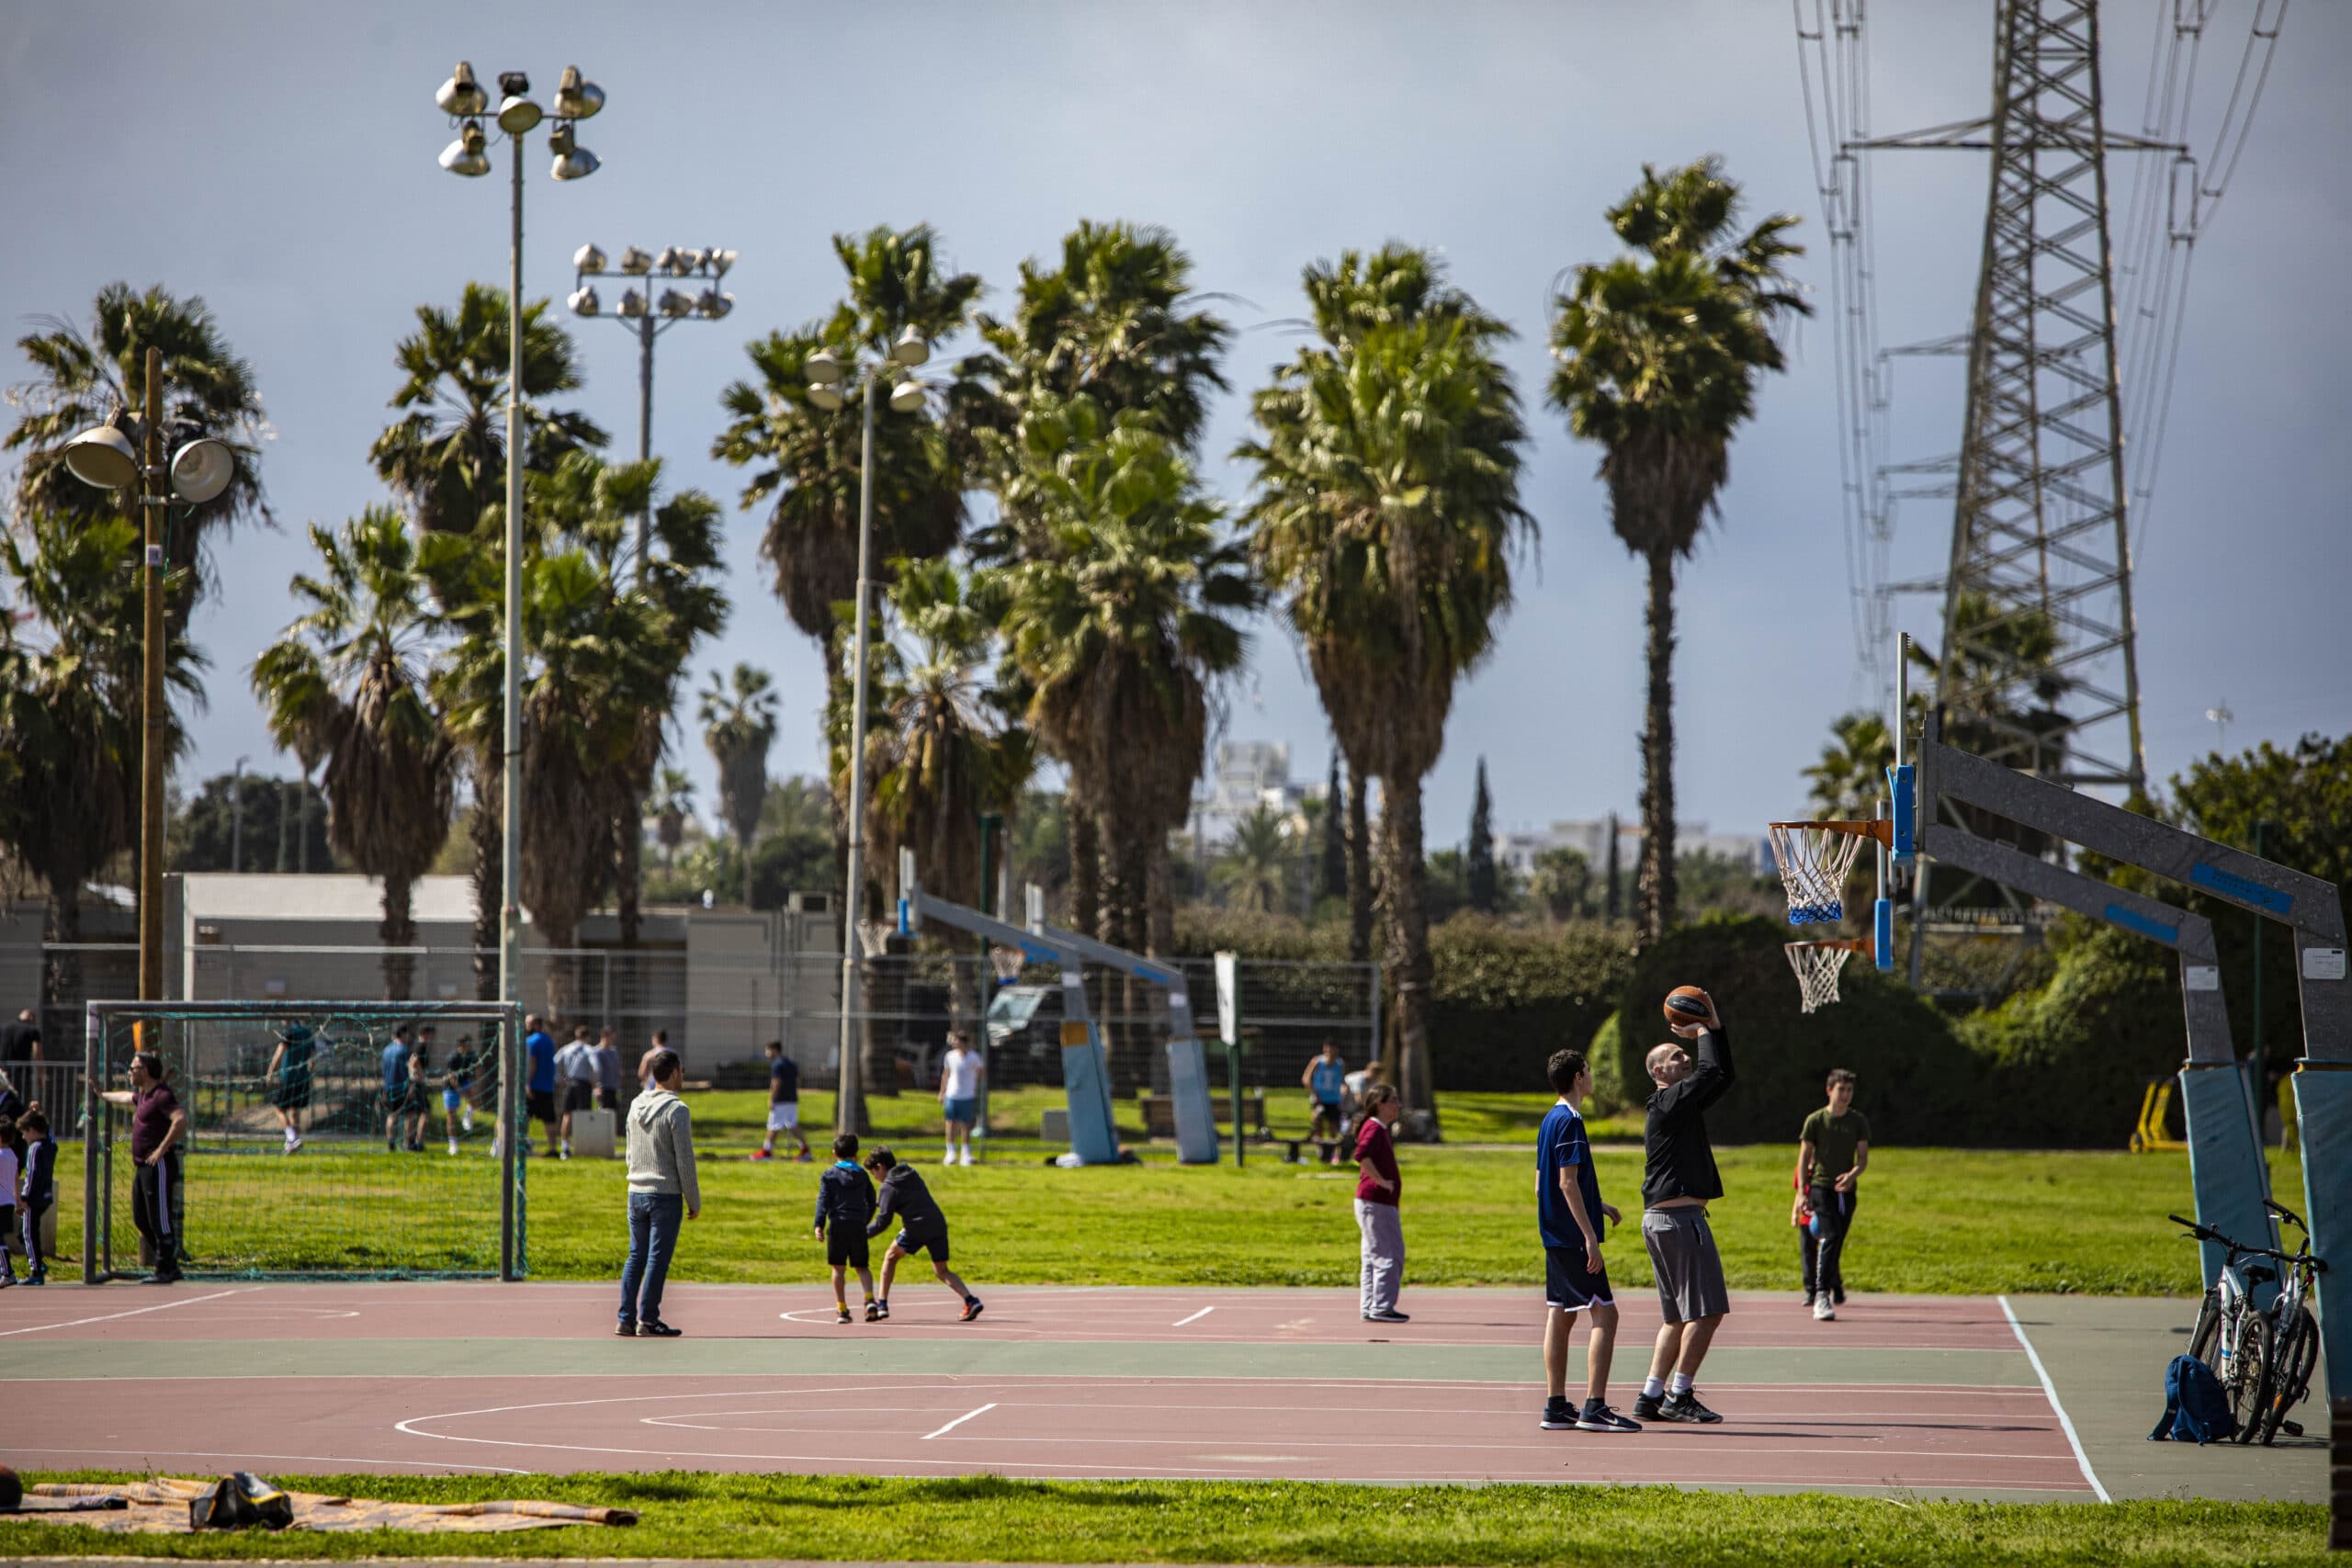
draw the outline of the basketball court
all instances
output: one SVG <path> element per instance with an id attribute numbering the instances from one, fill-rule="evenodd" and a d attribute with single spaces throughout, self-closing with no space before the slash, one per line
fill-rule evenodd
<path id="1" fill-rule="evenodd" d="M 611 1334 L 613 1288 L 588 1284 L 220 1282 L 160 1289 L 62 1286 L 0 1293 L 0 1366 L 11 1392 L 42 1412 L 37 1430 L 11 1422 L 5 1458 L 21 1468 L 469 1472 L 678 1469 L 1097 1478 L 1655 1482 L 1755 1490 L 2088 1500 L 2105 1492 L 2025 1334 L 2000 1300 L 1858 1296 L 1836 1325 L 1815 1325 L 1792 1295 L 1741 1294 L 1711 1357 L 1701 1391 L 1728 1419 L 1713 1428 L 1658 1426 L 1629 1437 L 1538 1429 L 1541 1303 L 1522 1290 L 1408 1290 L 1409 1325 L 1366 1325 L 1350 1291 L 995 1288 L 978 1324 L 955 1322 L 956 1299 L 933 1283 L 901 1282 L 889 1324 L 839 1326 L 823 1289 L 681 1284 L 664 1303 L 685 1338 L 625 1341 Z M 1657 1325 L 1655 1300 L 1628 1292 L 1612 1401 L 1629 1407 Z M 2302 1457 L 2273 1450 L 2271 1470 Z"/>

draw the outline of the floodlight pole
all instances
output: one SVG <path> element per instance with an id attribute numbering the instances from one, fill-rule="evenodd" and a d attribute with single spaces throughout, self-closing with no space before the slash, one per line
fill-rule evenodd
<path id="1" fill-rule="evenodd" d="M 138 491 L 143 524 L 142 607 L 142 736 L 139 919 L 139 1000 L 160 1000 L 163 995 L 163 872 L 164 831 L 164 766 L 169 749 L 168 716 L 164 695 L 164 552 L 161 521 L 169 481 L 163 466 L 161 424 L 163 363 L 159 346 L 148 346 L 144 364 L 142 457 Z"/>
<path id="2" fill-rule="evenodd" d="M 525 328 L 521 289 L 524 221 L 523 139 L 518 135 L 511 139 L 513 155 L 509 299 L 510 358 L 506 426 L 506 493 L 504 528 L 502 729 L 502 898 L 499 960 L 500 1000 L 519 1004 L 520 877 L 520 823 L 522 784 L 521 632 L 522 479 L 526 458 L 521 413 Z M 509 1077 L 519 1063 L 508 1062 Z"/>
<path id="3" fill-rule="evenodd" d="M 850 788 L 844 907 L 842 915 L 843 950 L 840 986 L 840 1021 L 835 1133 L 856 1134 L 865 1122 L 863 1065 L 854 1037 L 851 1002 L 861 942 L 858 927 L 863 874 L 865 739 L 870 659 L 868 652 L 874 465 L 875 391 L 879 367 L 866 367 L 862 377 L 862 426 L 858 555 L 852 657 L 853 708 L 848 750 Z"/>

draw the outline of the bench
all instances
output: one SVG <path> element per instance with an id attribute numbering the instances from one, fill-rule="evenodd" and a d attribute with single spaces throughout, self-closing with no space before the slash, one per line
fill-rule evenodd
<path id="1" fill-rule="evenodd" d="M 1148 1138 L 1173 1138 L 1175 1134 L 1175 1111 L 1172 1098 L 1139 1091 L 1136 1098 Z M 1249 1090 L 1243 1094 L 1244 1132 L 1263 1142 L 1272 1136 L 1265 1116 L 1265 1096 L 1262 1090 Z M 1220 1132 L 1232 1127 L 1232 1106 L 1230 1094 L 1216 1093 L 1211 1095 L 1212 1115 Z"/>

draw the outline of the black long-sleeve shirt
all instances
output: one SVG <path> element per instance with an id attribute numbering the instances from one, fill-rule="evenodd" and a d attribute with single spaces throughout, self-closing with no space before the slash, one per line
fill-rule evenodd
<path id="1" fill-rule="evenodd" d="M 945 1218 L 918 1172 L 903 1162 L 888 1171 L 880 1186 L 878 1203 L 865 1234 L 874 1237 L 888 1227 L 894 1216 L 901 1229 L 910 1236 L 922 1237 L 944 1234 L 946 1228 Z"/>
<path id="2" fill-rule="evenodd" d="M 836 1162 L 821 1175 L 815 1212 L 815 1228 L 821 1232 L 831 1224 L 863 1230 L 876 1207 L 875 1187 L 868 1174 L 853 1162 Z"/>
<path id="3" fill-rule="evenodd" d="M 23 1200 L 28 1204 L 45 1204 L 54 1199 L 54 1177 L 56 1145 L 53 1137 L 44 1137 L 27 1141 L 22 1162 Z M 17 1194 L 6 1194 L 6 1201 L 15 1202 Z"/>
<path id="4" fill-rule="evenodd" d="M 1645 1165 L 1642 1193 L 1645 1207 L 1674 1199 L 1713 1200 L 1724 1194 L 1702 1114 L 1705 1108 L 1719 1100 L 1736 1079 L 1725 1032 L 1720 1025 L 1702 1032 L 1695 1043 L 1693 1069 L 1684 1079 L 1655 1092 L 1648 1100 L 1645 1131 Z"/>

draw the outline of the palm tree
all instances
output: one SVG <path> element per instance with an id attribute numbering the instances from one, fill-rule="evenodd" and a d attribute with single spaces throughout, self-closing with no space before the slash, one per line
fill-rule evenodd
<path id="1" fill-rule="evenodd" d="M 50 941 L 57 945 L 43 974 L 44 998 L 51 1002 L 79 999 L 80 976 L 72 945 L 81 941 L 80 901 L 85 883 L 137 841 L 141 773 L 142 634 L 137 575 L 124 569 L 141 547 L 138 525 L 119 516 L 89 519 L 41 508 L 22 513 L 17 528 L 0 534 L 0 565 L 8 578 L 15 614 L 0 618 L 0 754 L 9 758 L 14 779 L 0 817 L 6 845 L 45 885 L 51 900 Z M 184 698 L 195 698 L 200 657 L 183 637 L 171 636 L 167 649 L 166 678 Z M 167 763 L 185 749 L 185 730 L 167 711 Z M 171 577 L 184 588 L 184 570 Z"/>
<path id="2" fill-rule="evenodd" d="M 75 434 L 144 403 L 146 350 L 153 345 L 163 353 L 163 421 L 174 439 L 199 434 L 227 442 L 238 456 L 233 477 L 220 496 L 200 505 L 176 510 L 164 536 L 165 561 L 175 577 L 165 601 L 167 631 L 179 638 L 206 581 L 210 538 L 242 520 L 269 517 L 259 477 L 260 444 L 270 433 L 252 368 L 234 355 L 202 298 L 176 299 L 159 287 L 140 292 L 119 281 L 101 288 L 94 302 L 90 333 L 56 319 L 17 342 L 38 378 L 9 390 L 8 401 L 28 411 L 0 444 L 0 450 L 24 453 L 15 489 L 19 510 L 84 522 L 122 515 L 129 492 L 100 492 L 72 478 L 62 463 L 62 447 Z"/>
<path id="3" fill-rule="evenodd" d="M 421 527 L 429 532 L 471 532 L 487 509 L 503 500 L 505 481 L 505 408 L 510 361 L 509 305 L 503 290 L 468 283 L 454 312 L 426 305 L 416 308 L 417 330 L 396 346 L 395 362 L 404 378 L 390 404 L 401 416 L 377 438 L 369 454 L 379 477 L 408 502 Z M 551 473 L 570 452 L 606 446 L 607 434 L 582 413 L 546 409 L 539 400 L 582 385 L 572 339 L 540 300 L 525 307 L 523 383 L 526 472 Z"/>
<path id="4" fill-rule="evenodd" d="M 1290 824 L 1284 816 L 1261 804 L 1234 824 L 1233 836 L 1212 872 L 1216 879 L 1243 908 L 1268 913 L 1282 906 L 1291 851 Z"/>
<path id="5" fill-rule="evenodd" d="M 698 714 L 708 750 L 718 766 L 720 814 L 738 841 L 743 863 L 743 899 L 748 908 L 752 902 L 752 854 L 766 792 L 766 758 L 775 738 L 777 700 L 769 673 L 740 661 L 732 671 L 731 683 L 714 670 L 699 701 Z"/>
<path id="6" fill-rule="evenodd" d="M 1330 336 L 1306 350 L 1252 400 L 1262 435 L 1236 454 L 1257 465 L 1253 549 L 1262 579 L 1282 597 L 1351 771 L 1376 776 L 1384 797 L 1380 842 L 1386 963 L 1396 993 L 1395 1070 L 1408 1106 L 1434 1109 L 1429 1047 L 1429 956 L 1420 783 L 1439 755 L 1454 686 L 1492 650 L 1496 625 L 1511 600 L 1510 559 L 1534 529 L 1517 495 L 1523 433 L 1510 377 L 1487 350 L 1501 327 L 1442 285 L 1437 264 L 1385 254 L 1377 277 L 1415 282 L 1372 298 L 1420 299 L 1419 314 L 1383 307 L 1374 324 L 1362 327 L 1363 310 L 1331 310 Z M 1308 269 L 1309 292 L 1324 315 L 1319 280 L 1367 270 L 1351 256 L 1338 268 Z"/>
<path id="7" fill-rule="evenodd" d="M 692 812 L 695 792 L 693 779 L 682 770 L 666 764 L 659 772 L 652 795 L 656 823 L 656 837 L 662 849 L 662 864 L 666 870 L 674 864 L 676 852 L 684 843 L 685 825 Z"/>
<path id="8" fill-rule="evenodd" d="M 305 610 L 254 663 L 251 684 L 266 706 L 272 736 L 281 746 L 322 757 L 333 848 L 366 874 L 381 878 L 383 965 L 387 998 L 402 1000 L 412 994 L 413 943 L 413 884 L 428 871 L 447 834 L 454 796 L 455 749 L 426 691 L 426 643 L 434 629 L 427 584 L 417 569 L 415 540 L 403 515 L 390 506 L 376 506 L 333 532 L 313 524 L 310 532 L 322 564 L 318 575 L 297 575 L 289 588 Z"/>
<path id="9" fill-rule="evenodd" d="M 1672 680 L 1674 570 L 1689 555 L 1727 479 L 1730 438 L 1753 412 L 1758 373 L 1785 367 L 1775 329 L 1787 314 L 1811 312 L 1781 265 L 1803 250 L 1783 237 L 1799 220 L 1778 213 L 1742 234 L 1736 231 L 1741 192 L 1713 157 L 1663 174 L 1645 164 L 1641 184 L 1606 215 L 1631 254 L 1577 267 L 1568 288 L 1557 297 L 1552 347 L 1557 361 L 1548 401 L 1567 414 L 1571 434 L 1600 445 L 1612 528 L 1648 570 L 1647 699 L 1643 748 L 1643 844 L 1637 885 L 1637 941 L 1655 943 L 1675 919 Z"/>
<path id="10" fill-rule="evenodd" d="M 1824 746 L 1819 761 L 1803 771 L 1810 782 L 1809 797 L 1816 819 L 1872 818 L 1887 788 L 1885 771 L 1894 761 L 1894 741 L 1882 714 L 1856 710 L 1833 720 L 1831 740 Z"/>
<path id="11" fill-rule="evenodd" d="M 808 400 L 807 360 L 824 348 L 842 360 L 878 359 L 907 327 L 935 343 L 967 325 L 982 284 L 975 274 L 943 274 L 936 261 L 937 237 L 926 224 L 901 231 L 880 226 L 860 236 L 835 235 L 832 244 L 846 274 L 847 294 L 827 319 L 768 335 L 747 345 L 756 378 L 730 384 L 720 398 L 729 423 L 713 443 L 712 456 L 750 472 L 739 499 L 742 509 L 769 508 L 760 552 L 774 570 L 774 589 L 796 627 L 824 649 L 831 700 L 848 686 L 847 633 L 835 607 L 855 596 L 860 497 L 861 414 L 854 398 L 842 411 L 822 411 Z M 967 365 L 953 371 L 940 417 L 930 412 L 878 415 L 875 432 L 874 551 L 876 560 L 936 558 L 954 547 L 965 528 L 967 476 L 974 460 L 972 426 L 989 400 Z M 836 812 L 836 859 L 846 875 L 846 819 Z M 844 918 L 854 918 L 854 902 L 843 888 Z"/>

